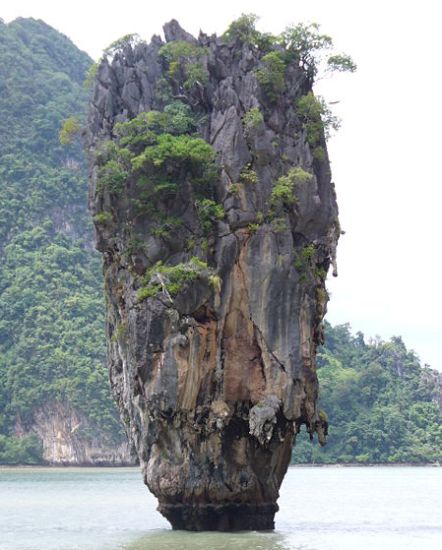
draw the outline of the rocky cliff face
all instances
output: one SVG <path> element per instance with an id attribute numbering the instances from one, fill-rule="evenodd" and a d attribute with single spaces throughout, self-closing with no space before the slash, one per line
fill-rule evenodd
<path id="1" fill-rule="evenodd" d="M 308 116 L 302 103 L 313 99 L 310 80 L 295 60 L 286 60 L 276 46 L 248 44 L 236 36 L 226 41 L 202 34 L 196 40 L 173 21 L 164 27 L 166 42 L 155 36 L 150 44 L 123 42 L 114 48 L 112 60 L 104 59 L 98 68 L 89 115 L 88 138 L 91 156 L 90 203 L 96 226 L 98 249 L 102 252 L 107 299 L 108 360 L 114 394 L 143 469 L 145 483 L 159 499 L 159 509 L 177 529 L 272 529 L 279 488 L 289 463 L 294 439 L 302 424 L 323 443 L 328 425 L 317 409 L 318 386 L 315 368 L 315 351 L 322 338 L 321 325 L 327 302 L 324 279 L 334 256 L 339 229 L 336 204 L 322 128 L 313 135 L 315 119 Z"/>
<path id="2" fill-rule="evenodd" d="M 53 465 L 88 466 L 121 466 L 134 465 L 136 461 L 131 454 L 129 444 L 120 438 L 116 439 L 103 432 L 98 432 L 96 426 L 92 426 L 87 417 L 68 403 L 63 403 L 54 400 L 45 404 L 34 411 L 31 426 L 31 430 L 25 429 L 19 416 L 15 424 L 15 436 L 20 437 L 35 433 L 41 441 L 42 449 L 42 458 L 44 463 Z"/>

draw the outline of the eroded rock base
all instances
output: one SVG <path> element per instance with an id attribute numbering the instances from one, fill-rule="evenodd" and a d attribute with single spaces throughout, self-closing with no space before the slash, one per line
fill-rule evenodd
<path id="1" fill-rule="evenodd" d="M 261 531 L 274 529 L 274 517 L 278 509 L 277 503 L 268 503 L 259 505 L 239 503 L 229 503 L 222 505 L 207 504 L 201 505 L 167 504 L 160 504 L 158 509 L 167 519 L 171 523 L 173 530 L 204 531 L 237 531 L 254 530 Z"/>

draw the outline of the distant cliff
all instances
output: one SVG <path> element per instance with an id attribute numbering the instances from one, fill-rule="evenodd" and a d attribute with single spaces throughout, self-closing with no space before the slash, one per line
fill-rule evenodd
<path id="1" fill-rule="evenodd" d="M 146 484 L 159 499 L 159 509 L 177 529 L 271 529 L 279 487 L 289 463 L 295 434 L 303 424 L 324 443 L 328 425 L 317 407 L 316 347 L 322 342 L 322 321 L 328 299 L 324 281 L 334 257 L 339 231 L 338 213 L 325 142 L 321 103 L 312 93 L 312 72 L 300 65 L 300 54 L 257 32 L 245 17 L 222 38 L 201 34 L 197 40 L 173 21 L 164 26 L 165 42 L 155 36 L 149 45 L 130 36 L 111 46 L 98 68 L 90 108 L 88 129 L 91 158 L 90 201 L 97 232 L 97 245 L 103 255 L 107 310 L 108 359 L 113 389 L 143 469 Z"/>
<path id="2" fill-rule="evenodd" d="M 112 464 L 130 461 L 127 447 L 109 393 L 108 375 L 104 363 L 104 322 L 102 288 L 99 259 L 93 249 L 92 225 L 87 214 L 87 184 L 82 151 L 78 142 L 64 148 L 59 144 L 59 132 L 63 119 L 75 115 L 82 116 L 88 100 L 82 81 L 92 61 L 65 37 L 41 21 L 30 19 L 19 19 L 7 25 L 0 21 L 0 448 L 0 463 L 23 463 Z"/>

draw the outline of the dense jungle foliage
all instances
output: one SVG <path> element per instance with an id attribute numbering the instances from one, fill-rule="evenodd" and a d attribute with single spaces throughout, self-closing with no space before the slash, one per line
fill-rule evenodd
<path id="1" fill-rule="evenodd" d="M 366 344 L 362 333 L 353 336 L 348 325 L 332 327 L 327 324 L 325 345 L 318 350 L 318 375 L 320 383 L 320 402 L 330 424 L 328 441 L 325 447 L 310 443 L 306 433 L 300 433 L 293 454 L 294 463 L 350 463 L 427 463 L 442 463 L 442 375 L 426 366 L 422 367 L 414 352 L 408 350 L 399 336 L 386 342 L 376 338 Z"/>
<path id="2" fill-rule="evenodd" d="M 32 431 L 35 410 L 56 400 L 69 403 L 89 419 L 89 432 L 101 432 L 114 439 L 120 438 L 120 427 L 110 395 L 107 372 L 104 366 L 104 310 L 100 261 L 93 248 L 92 228 L 87 209 L 87 176 L 80 143 L 62 136 L 65 146 L 60 145 L 59 133 L 63 120 L 69 119 L 75 127 L 75 117 L 85 111 L 88 98 L 82 83 L 92 61 L 66 38 L 41 21 L 19 19 L 7 25 L 0 23 L 0 463 L 40 463 L 42 446 Z M 352 335 L 347 325 L 333 327 L 327 326 L 325 346 L 318 350 L 318 369 L 321 391 L 321 407 L 327 415 L 330 426 L 328 444 L 323 448 L 309 442 L 305 433 L 299 434 L 293 457 L 295 463 L 376 462 L 442 462 L 441 385 L 433 371 L 421 366 L 415 354 L 408 351 L 400 338 L 367 343 L 361 334 Z M 183 112 L 173 113 L 172 121 L 191 124 Z M 259 111 L 251 113 L 244 124 L 253 125 L 260 115 Z M 109 164 L 101 176 L 115 175 Z M 169 124 L 170 120 L 157 114 L 159 122 Z M 229 33 L 239 32 L 244 26 L 230 28 Z M 102 224 L 110 221 L 102 213 Z"/>
<path id="3" fill-rule="evenodd" d="M 119 437 L 120 430 L 109 391 L 107 370 L 104 365 L 104 332 L 102 282 L 100 258 L 93 250 L 92 226 L 87 210 L 87 180 L 85 164 L 80 142 L 64 147 L 59 143 L 59 132 L 63 119 L 85 111 L 87 99 L 83 81 L 92 61 L 65 37 L 41 21 L 30 19 L 19 19 L 7 25 L 0 22 L 0 462 L 37 462 L 41 460 L 40 442 L 35 436 L 15 437 L 32 429 L 35 410 L 56 400 L 67 402 L 86 415 L 90 423 L 89 432 L 99 431 L 110 437 Z"/>

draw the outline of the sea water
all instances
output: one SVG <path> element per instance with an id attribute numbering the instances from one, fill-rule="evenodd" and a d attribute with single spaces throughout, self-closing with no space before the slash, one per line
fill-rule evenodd
<path id="1" fill-rule="evenodd" d="M 282 485 L 275 531 L 271 533 L 248 532 L 240 533 L 191 533 L 171 530 L 168 523 L 156 510 L 156 500 L 143 485 L 140 472 L 135 468 L 93 468 L 42 468 L 0 469 L 0 550 L 112 550 L 116 549 L 135 550 L 320 550 L 442 550 L 442 467 L 291 467 Z"/>

